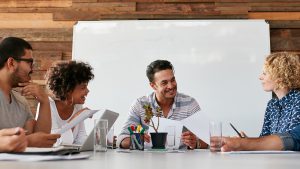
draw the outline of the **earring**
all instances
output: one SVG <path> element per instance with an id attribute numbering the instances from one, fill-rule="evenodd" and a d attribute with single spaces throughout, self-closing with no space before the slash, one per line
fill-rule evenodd
<path id="1" fill-rule="evenodd" d="M 72 95 L 71 104 L 72 106 L 74 102 L 74 100 Z"/>
<path id="2" fill-rule="evenodd" d="M 73 105 L 74 101 L 73 96 L 71 98 L 71 103 L 69 103 L 69 99 L 66 99 L 65 102 L 66 105 Z"/>

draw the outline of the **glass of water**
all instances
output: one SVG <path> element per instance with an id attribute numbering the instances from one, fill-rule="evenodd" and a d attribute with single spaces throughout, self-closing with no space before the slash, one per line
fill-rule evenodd
<path id="1" fill-rule="evenodd" d="M 176 143 L 176 138 L 175 140 L 176 136 L 176 127 L 174 126 L 167 126 L 166 129 L 165 129 L 168 134 L 167 135 L 167 149 L 172 150 L 174 150 L 176 146 L 175 147 Z"/>
<path id="2" fill-rule="evenodd" d="M 209 124 L 210 143 L 210 151 L 213 152 L 219 152 L 221 151 L 222 143 L 222 123 L 220 122 L 211 121 Z"/>
<path id="3" fill-rule="evenodd" d="M 108 120 L 102 119 L 98 120 L 100 121 L 96 120 L 94 122 L 94 153 L 99 152 L 106 152 L 107 150 L 107 142 L 108 124 Z"/>

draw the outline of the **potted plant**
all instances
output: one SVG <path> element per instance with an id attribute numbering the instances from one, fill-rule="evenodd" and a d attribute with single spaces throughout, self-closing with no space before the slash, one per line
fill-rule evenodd
<path id="1" fill-rule="evenodd" d="M 148 103 L 143 106 L 143 107 L 145 111 L 145 117 L 144 122 L 148 124 L 148 125 L 154 129 L 155 133 L 150 133 L 152 142 L 152 148 L 155 149 L 164 149 L 165 147 L 166 140 L 167 136 L 167 133 L 165 132 L 158 132 L 159 124 L 159 120 L 162 115 L 162 111 L 161 108 L 157 108 L 155 112 L 153 112 L 152 108 L 149 103 Z M 154 124 L 152 117 L 155 116 L 157 117 L 157 125 Z"/>

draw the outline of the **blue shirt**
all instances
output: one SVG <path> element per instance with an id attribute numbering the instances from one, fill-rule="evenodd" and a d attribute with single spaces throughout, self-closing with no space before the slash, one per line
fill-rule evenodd
<path id="1" fill-rule="evenodd" d="M 268 103 L 265 114 L 264 122 L 262 130 L 260 136 L 264 136 L 277 133 L 284 133 L 289 131 L 296 127 L 296 126 L 300 124 L 300 91 L 296 90 L 291 90 L 288 94 L 281 99 L 275 98 L 271 99 Z"/>
<path id="2" fill-rule="evenodd" d="M 298 125 L 298 126 L 294 128 L 294 129 L 289 132 L 292 138 L 294 143 L 293 148 L 293 150 L 300 151 L 300 125 Z"/>
<path id="3" fill-rule="evenodd" d="M 300 151 L 300 125 L 297 126 L 293 129 L 290 131 L 289 132 L 276 134 L 277 135 L 281 138 L 283 145 L 283 150 L 287 150 Z"/>

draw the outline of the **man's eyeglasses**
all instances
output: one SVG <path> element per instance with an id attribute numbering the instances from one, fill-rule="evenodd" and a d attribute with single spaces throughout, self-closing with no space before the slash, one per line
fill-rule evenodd
<path id="1" fill-rule="evenodd" d="M 13 58 L 17 61 L 23 61 L 29 63 L 32 67 L 34 60 L 32 58 Z"/>

